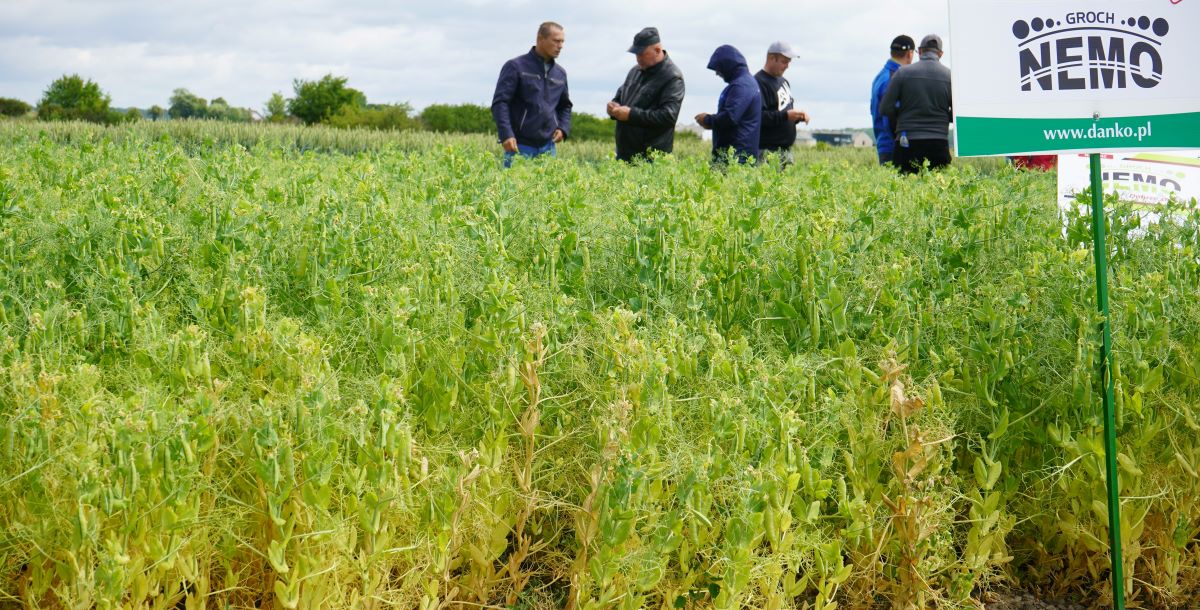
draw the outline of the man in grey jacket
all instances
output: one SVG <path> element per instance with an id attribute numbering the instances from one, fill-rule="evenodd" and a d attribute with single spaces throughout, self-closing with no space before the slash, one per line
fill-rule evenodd
<path id="1" fill-rule="evenodd" d="M 685 91 L 682 72 L 670 59 L 663 47 L 658 30 L 648 26 L 635 35 L 629 51 L 635 55 L 637 65 L 630 70 L 624 82 L 607 106 L 607 112 L 616 122 L 616 155 L 618 160 L 630 161 L 639 156 L 646 156 L 651 150 L 672 153 L 675 128 Z"/>
<path id="2" fill-rule="evenodd" d="M 949 126 L 953 119 L 950 70 L 939 62 L 944 52 L 942 40 L 936 35 L 930 34 L 923 38 L 919 47 L 920 61 L 900 68 L 895 72 L 880 103 L 880 110 L 893 127 L 896 142 L 893 161 L 901 173 L 917 173 L 926 161 L 931 170 L 949 165 L 951 161 L 948 142 Z"/>

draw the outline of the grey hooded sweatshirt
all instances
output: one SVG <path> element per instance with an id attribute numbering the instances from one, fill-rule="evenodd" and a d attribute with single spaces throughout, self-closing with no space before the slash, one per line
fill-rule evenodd
<path id="1" fill-rule="evenodd" d="M 897 136 L 904 132 L 909 140 L 949 139 L 949 123 L 953 121 L 950 69 L 941 64 L 936 52 L 929 51 L 922 53 L 919 62 L 901 68 L 895 72 L 880 103 L 880 111 L 888 118 Z"/>

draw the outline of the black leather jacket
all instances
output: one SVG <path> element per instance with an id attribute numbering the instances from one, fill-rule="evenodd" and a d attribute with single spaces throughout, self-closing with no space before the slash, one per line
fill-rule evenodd
<path id="1" fill-rule="evenodd" d="M 661 62 L 644 70 L 635 66 L 628 74 L 623 84 L 617 91 L 612 101 L 631 107 L 629 121 L 618 121 L 616 128 L 616 151 L 618 159 L 627 161 L 652 149 L 670 153 L 673 149 L 675 127 L 685 93 L 682 71 L 666 56 Z"/>

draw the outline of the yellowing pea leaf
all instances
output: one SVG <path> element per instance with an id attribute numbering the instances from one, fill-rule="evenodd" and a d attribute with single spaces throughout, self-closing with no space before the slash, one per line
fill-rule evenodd
<path id="1" fill-rule="evenodd" d="M 274 584 L 274 589 L 277 600 L 283 607 L 289 610 L 295 609 L 298 605 L 299 601 L 299 580 L 291 584 L 291 586 L 287 585 L 281 580 L 276 580 Z"/>
<path id="2" fill-rule="evenodd" d="M 1157 390 L 1162 385 L 1164 378 L 1163 367 L 1160 365 L 1150 370 L 1145 377 L 1141 385 L 1142 393 L 1146 394 L 1150 394 Z"/>
<path id="3" fill-rule="evenodd" d="M 981 457 L 977 457 L 974 462 L 973 467 L 973 472 L 977 483 L 980 488 L 987 489 L 988 471 Z"/>
<path id="4" fill-rule="evenodd" d="M 1002 467 L 1000 462 L 993 462 L 988 467 L 988 472 L 986 488 L 990 490 L 994 487 L 1001 475 Z"/>
<path id="5" fill-rule="evenodd" d="M 1000 419 L 997 423 L 995 429 L 988 436 L 989 440 L 996 440 L 1003 436 L 1007 430 L 1009 423 L 1009 412 L 1006 408 L 1002 414 Z"/>
<path id="6" fill-rule="evenodd" d="M 268 554 L 268 559 L 273 569 L 280 574 L 286 574 L 290 569 L 286 561 L 285 552 L 286 545 L 277 540 L 273 540 L 269 543 Z"/>
<path id="7" fill-rule="evenodd" d="M 1124 453 L 1117 453 L 1117 460 L 1120 467 L 1128 474 L 1134 476 L 1142 476 L 1144 473 L 1137 465 L 1135 461 Z"/>
<path id="8" fill-rule="evenodd" d="M 813 501 L 809 506 L 806 517 L 806 521 L 809 523 L 814 523 L 818 519 L 820 512 L 820 501 Z"/>

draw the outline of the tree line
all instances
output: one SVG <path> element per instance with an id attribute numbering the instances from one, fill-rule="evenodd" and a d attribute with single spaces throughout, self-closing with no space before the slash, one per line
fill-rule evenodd
<path id="1" fill-rule="evenodd" d="M 475 104 L 432 104 L 418 113 L 407 103 L 370 103 L 362 92 L 349 86 L 347 78 L 328 74 L 317 80 L 294 79 L 292 97 L 285 97 L 281 91 L 273 93 L 260 113 L 252 109 L 232 106 L 222 97 L 207 100 L 184 88 L 174 89 L 166 108 L 156 105 L 144 110 L 131 108 L 121 111 L 111 107 L 111 97 L 94 81 L 74 74 L 65 75 L 51 83 L 35 107 L 19 99 L 0 98 L 0 116 L 31 117 L 41 120 L 78 120 L 112 125 L 141 120 L 177 120 L 182 119 L 248 122 L 259 120 L 274 123 L 322 124 L 342 128 L 364 128 L 380 130 L 424 130 L 441 132 L 495 134 L 495 129 L 490 108 Z M 576 111 L 573 115 L 572 137 L 581 140 L 613 140 L 615 126 L 612 121 Z"/>

